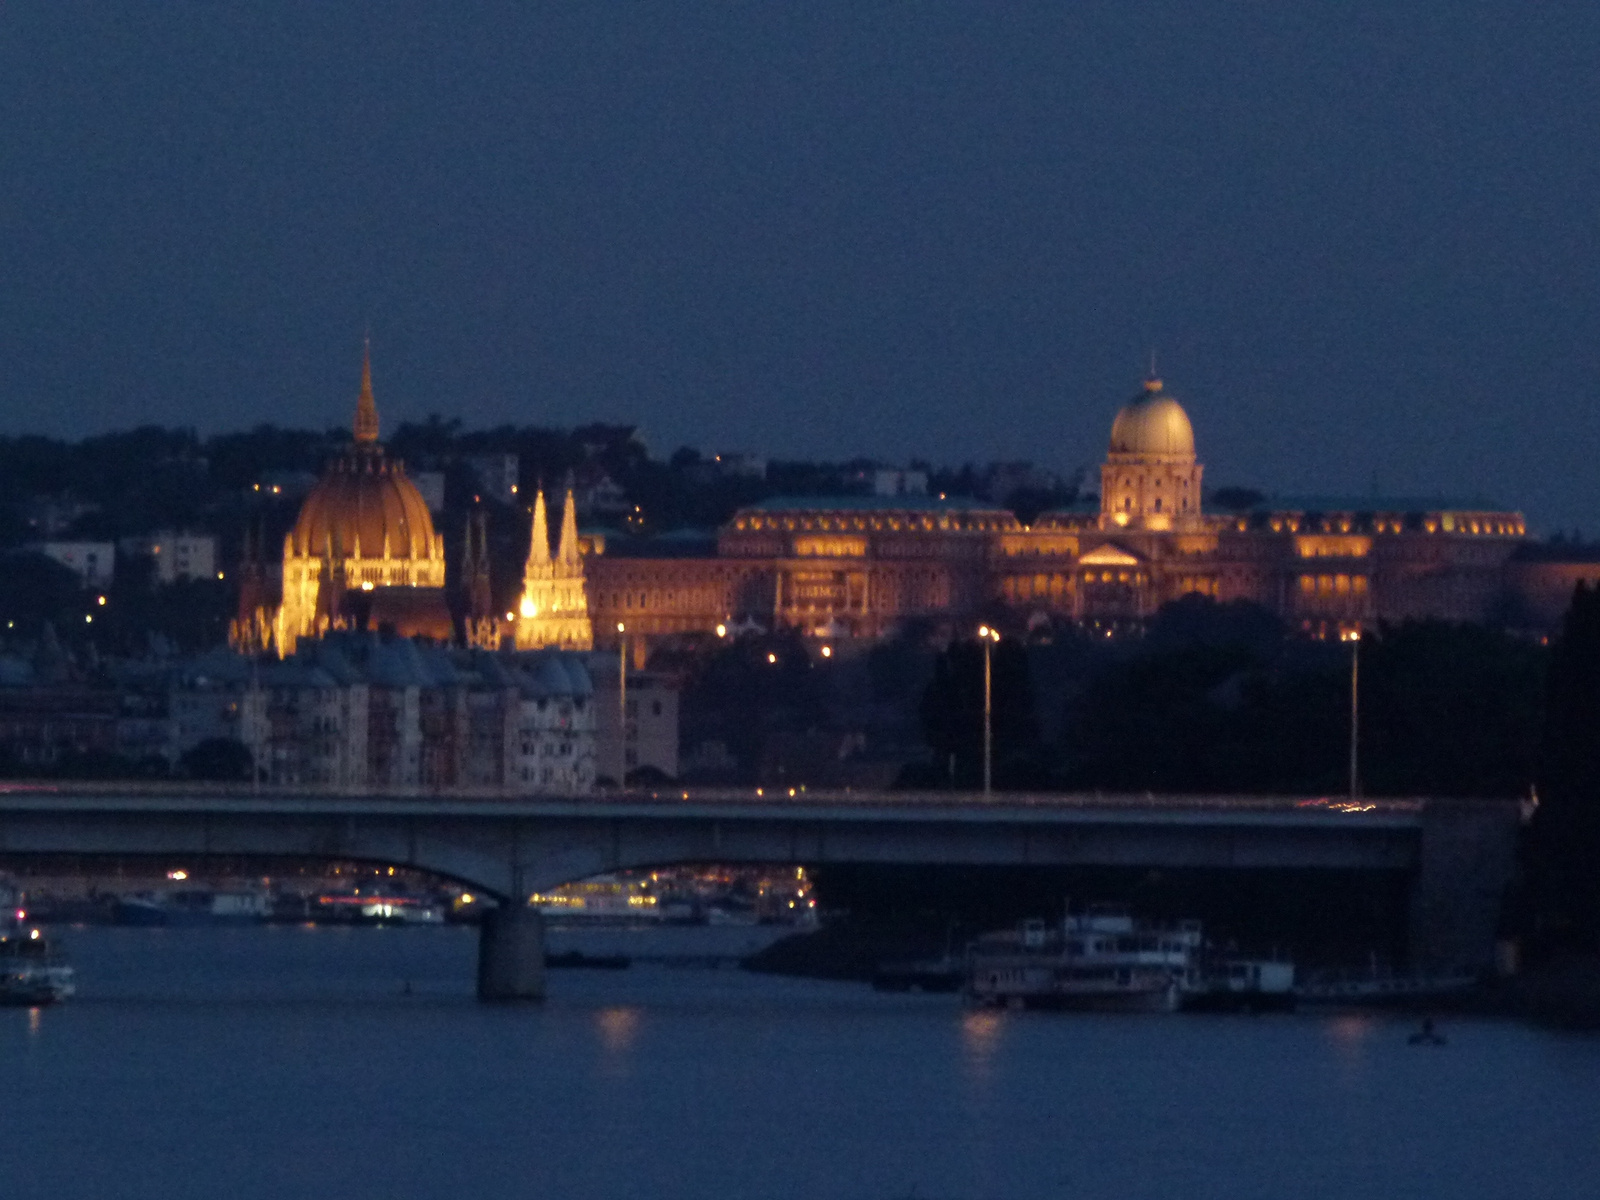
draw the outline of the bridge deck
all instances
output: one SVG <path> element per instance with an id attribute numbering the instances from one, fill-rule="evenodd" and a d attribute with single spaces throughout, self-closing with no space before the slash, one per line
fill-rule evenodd
<path id="1" fill-rule="evenodd" d="M 1000 792 L 987 797 L 978 792 L 772 789 L 662 789 L 601 792 L 581 797 L 496 792 L 339 792 L 310 789 L 266 789 L 190 784 L 0 784 L 0 813 L 42 812 L 281 814 L 342 816 L 607 819 L 656 818 L 745 820 L 938 821 L 1065 823 L 1229 824 L 1417 828 L 1428 801 L 1422 798 L 1349 799 L 1333 797 Z"/>

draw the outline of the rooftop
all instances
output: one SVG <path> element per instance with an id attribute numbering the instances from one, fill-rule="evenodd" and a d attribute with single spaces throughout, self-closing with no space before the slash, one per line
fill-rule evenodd
<path id="1" fill-rule="evenodd" d="M 826 496 L 785 496 L 773 497 L 744 507 L 739 511 L 781 512 L 854 511 L 889 512 L 971 512 L 1000 513 L 1010 511 L 998 504 L 969 497 L 943 497 L 924 495 L 899 495 L 846 494 Z"/>
<path id="2" fill-rule="evenodd" d="M 1518 561 L 1586 564 L 1600 562 L 1600 542 L 1548 541 L 1529 541 L 1518 547 L 1512 557 Z"/>
<path id="3" fill-rule="evenodd" d="M 1510 513 L 1517 511 L 1486 497 L 1311 495 L 1269 496 L 1251 506 L 1250 512 L 1361 512 L 1384 513 L 1464 512 Z"/>

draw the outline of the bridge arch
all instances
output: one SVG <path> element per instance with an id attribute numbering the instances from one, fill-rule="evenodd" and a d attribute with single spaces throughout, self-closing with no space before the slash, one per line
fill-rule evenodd
<path id="1" fill-rule="evenodd" d="M 517 995 L 542 992 L 542 981 L 501 966 L 527 958 L 542 941 L 537 913 L 518 903 L 534 892 L 607 871 L 696 862 L 746 863 L 1087 866 L 1230 868 L 1316 867 L 1407 871 L 1414 878 L 1410 937 L 1414 961 L 1430 965 L 1483 966 L 1492 961 L 1494 928 L 1512 864 L 1518 823 L 1517 802 L 1404 800 L 1347 803 L 1320 798 L 1195 796 L 1125 797 L 1008 794 L 991 798 L 959 793 L 823 793 L 768 799 L 737 793 L 629 794 L 580 799 L 471 799 L 391 796 L 245 795 L 231 791 L 133 789 L 96 791 L 18 790 L 0 794 L 0 854 L 174 855 L 353 860 L 407 866 L 455 879 L 502 902 L 484 926 L 479 991 Z"/>

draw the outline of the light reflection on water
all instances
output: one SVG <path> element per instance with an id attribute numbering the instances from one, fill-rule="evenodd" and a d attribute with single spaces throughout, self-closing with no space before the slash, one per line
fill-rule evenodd
<path id="1" fill-rule="evenodd" d="M 1600 1040 L 1553 1035 L 1506 1022 L 1448 1022 L 1449 1046 L 1423 1052 L 1406 1046 L 1411 1023 L 1368 1015 L 1263 1017 L 1079 1016 L 964 1010 L 953 997 L 881 996 L 862 986 L 663 967 L 550 973 L 551 999 L 541 1007 L 479 1006 L 472 999 L 474 938 L 470 930 L 81 930 L 66 935 L 80 971 L 80 997 L 52 1009 L 0 1011 L 0 1124 L 5 1200 L 86 1196 L 111 1198 L 422 1197 L 747 1197 L 861 1200 L 1063 1197 L 1471 1197 L 1591 1195 L 1600 1172 Z"/>
<path id="2" fill-rule="evenodd" d="M 990 1009 L 975 1009 L 965 1011 L 960 1015 L 962 1040 L 967 1066 L 974 1076 L 980 1078 L 986 1077 L 1003 1030 L 1004 1017 L 1001 1013 Z"/>
<path id="3" fill-rule="evenodd" d="M 603 1046 L 613 1058 L 623 1055 L 630 1048 L 636 1037 L 642 1017 L 642 1011 L 636 1006 L 608 1006 L 596 1010 L 595 1020 Z"/>

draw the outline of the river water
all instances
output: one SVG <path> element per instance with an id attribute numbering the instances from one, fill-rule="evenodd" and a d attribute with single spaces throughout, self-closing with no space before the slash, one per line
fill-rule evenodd
<path id="1" fill-rule="evenodd" d="M 1409 1048 L 1410 1022 L 1365 1016 L 1131 1017 L 970 1013 L 951 997 L 879 996 L 865 987 L 669 965 L 551 973 L 549 1002 L 537 1007 L 481 1007 L 472 998 L 475 933 L 465 929 L 273 928 L 249 929 L 70 929 L 62 935 L 80 971 L 80 996 L 51 1010 L 0 1010 L 0 1195 L 10 1200 L 147 1197 L 169 1200 L 295 1198 L 787 1198 L 863 1200 L 1071 1197 L 1283 1198 L 1287 1197 L 1600 1197 L 1600 1038 L 1549 1033 L 1506 1021 L 1447 1021 L 1445 1048 Z"/>

